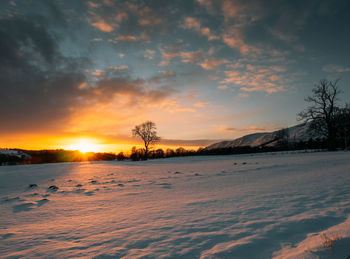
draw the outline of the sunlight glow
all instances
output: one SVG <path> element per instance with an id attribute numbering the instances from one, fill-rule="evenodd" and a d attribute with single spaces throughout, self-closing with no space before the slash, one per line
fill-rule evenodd
<path id="1" fill-rule="evenodd" d="M 90 152 L 100 152 L 100 148 L 98 144 L 92 142 L 95 140 L 87 139 L 80 139 L 75 143 L 67 146 L 66 149 L 73 150 L 77 150 L 83 153 Z"/>

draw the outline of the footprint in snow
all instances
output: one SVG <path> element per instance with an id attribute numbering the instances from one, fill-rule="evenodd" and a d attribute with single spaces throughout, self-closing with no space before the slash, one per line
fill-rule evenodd
<path id="1" fill-rule="evenodd" d="M 49 200 L 45 198 L 38 201 L 35 202 L 37 203 L 30 202 L 19 204 L 12 207 L 14 213 L 22 212 L 25 211 L 29 211 L 38 207 L 40 207 L 48 202 L 49 202 Z"/>
<path id="2" fill-rule="evenodd" d="M 160 183 L 155 185 L 163 186 L 162 187 L 162 188 L 169 189 L 173 188 L 172 187 L 172 184 L 170 183 Z"/>
<path id="3" fill-rule="evenodd" d="M 5 197 L 2 199 L 2 203 L 13 202 L 18 201 L 22 201 L 24 200 L 20 199 L 20 197 L 16 196 L 18 197 Z"/>
<path id="4" fill-rule="evenodd" d="M 55 192 L 60 188 L 54 185 L 53 185 L 49 187 L 48 186 L 48 191 Z"/>
<path id="5" fill-rule="evenodd" d="M 2 239 L 6 239 L 14 235 L 14 233 L 9 233 L 1 235 Z"/>
<path id="6" fill-rule="evenodd" d="M 38 196 L 40 194 L 38 193 L 32 193 L 25 196 L 29 197 Z"/>
<path id="7" fill-rule="evenodd" d="M 38 187 L 38 185 L 36 184 L 29 184 L 28 187 L 29 189 L 33 189 Z"/>
<path id="8" fill-rule="evenodd" d="M 43 199 L 42 199 L 38 201 L 37 202 L 37 206 L 39 207 L 47 203 L 48 201 L 49 203 L 49 200 L 45 198 Z"/>
<path id="9" fill-rule="evenodd" d="M 34 209 L 36 206 L 36 204 L 29 202 L 28 203 L 24 203 L 17 205 L 13 206 L 12 208 L 14 213 L 16 213 L 24 211 L 28 211 Z"/>

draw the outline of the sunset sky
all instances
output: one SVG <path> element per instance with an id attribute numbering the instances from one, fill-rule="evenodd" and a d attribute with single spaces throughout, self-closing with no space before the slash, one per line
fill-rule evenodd
<path id="1" fill-rule="evenodd" d="M 249 0 L 143 0 L 136 1 L 108 0 L 99 1 L 67 0 L 1 0 L 0 5 L 0 101 L 1 113 L 0 148 L 27 148 L 31 149 L 72 148 L 82 142 L 95 145 L 99 151 L 112 151 L 129 150 L 137 141 L 131 134 L 131 128 L 147 120 L 154 121 L 163 140 L 161 145 L 188 146 L 204 146 L 218 140 L 231 139 L 255 132 L 270 131 L 297 124 L 296 114 L 306 107 L 304 97 L 310 94 L 313 85 L 323 78 L 333 79 L 340 78 L 339 84 L 344 92 L 341 98 L 343 102 L 350 102 L 350 0 L 269 1 Z"/>

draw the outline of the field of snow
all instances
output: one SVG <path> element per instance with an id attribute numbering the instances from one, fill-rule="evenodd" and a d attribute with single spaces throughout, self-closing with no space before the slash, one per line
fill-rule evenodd
<path id="1" fill-rule="evenodd" d="M 175 158 L 142 162 L 101 162 L 71 163 L 13 166 L 0 167 L 0 258 L 70 258 L 74 257 L 97 258 L 251 258 L 348 258 L 350 254 L 350 152 L 290 153 Z M 322 246 L 327 237 L 338 239 L 330 249 Z"/>

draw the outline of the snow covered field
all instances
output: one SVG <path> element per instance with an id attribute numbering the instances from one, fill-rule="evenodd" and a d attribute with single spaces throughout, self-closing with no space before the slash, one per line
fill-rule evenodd
<path id="1" fill-rule="evenodd" d="M 99 258 L 161 258 L 165 257 L 178 258 L 346 258 L 350 255 L 350 152 L 321 153 L 268 154 L 175 158 L 142 162 L 99 162 L 12 166 L 0 167 L 0 258 L 61 258 L 76 257 Z M 324 233 L 330 238 L 340 238 L 334 244 L 332 249 L 323 247 Z M 56 185 L 59 189 L 49 188 Z"/>

